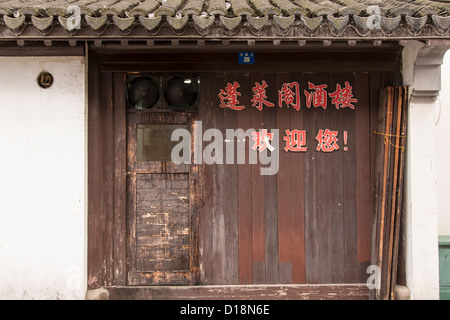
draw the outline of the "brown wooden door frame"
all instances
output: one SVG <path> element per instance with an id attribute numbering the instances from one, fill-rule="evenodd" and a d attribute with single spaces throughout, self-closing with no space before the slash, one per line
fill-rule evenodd
<path id="1" fill-rule="evenodd" d="M 88 127 L 88 264 L 88 289 L 95 289 L 103 286 L 118 285 L 126 285 L 127 260 L 126 255 L 126 164 L 126 125 L 125 110 L 124 73 L 101 72 L 99 64 L 95 60 L 91 60 L 89 64 L 89 73 L 90 89 L 88 94 L 89 98 Z"/>
<path id="2" fill-rule="evenodd" d="M 105 286 L 124 286 L 138 283 L 128 277 L 129 266 L 134 266 L 128 253 L 130 248 L 129 235 L 127 228 L 127 160 L 127 119 L 125 89 L 126 73 L 122 72 L 103 72 L 96 60 L 91 60 L 89 66 L 90 85 L 89 96 L 88 131 L 88 236 L 88 289 L 94 289 Z M 192 197 L 199 192 L 198 173 L 199 167 L 191 164 L 190 172 L 190 210 L 196 211 L 197 201 Z M 189 277 L 189 284 L 198 283 L 198 274 L 197 249 L 191 256 L 191 273 Z M 192 241 L 193 246 L 198 247 L 198 216 L 192 215 L 193 236 Z M 177 121 L 187 120 L 194 122 L 192 115 L 188 117 L 178 117 Z"/>
<path id="3" fill-rule="evenodd" d="M 106 56 L 90 51 L 89 68 L 89 84 L 88 101 L 89 105 L 88 120 L 88 255 L 88 289 L 116 286 L 127 286 L 127 265 L 126 200 L 126 177 L 127 173 L 126 160 L 126 134 L 125 71 L 128 67 L 122 63 L 123 55 L 111 60 L 111 56 Z M 379 71 L 383 73 L 384 85 L 395 83 L 400 77 L 396 64 L 392 62 L 379 65 L 371 65 L 372 70 L 382 66 Z M 352 65 L 341 65 L 340 70 L 351 70 Z M 143 69 L 149 69 L 149 64 L 145 63 Z M 301 68 L 300 63 L 296 68 Z M 362 68 L 366 69 L 367 64 Z"/>
<path id="4" fill-rule="evenodd" d="M 127 109 L 127 215 L 127 235 L 128 239 L 127 252 L 127 285 L 190 285 L 198 283 L 198 214 L 197 210 L 198 196 L 198 166 L 194 164 L 176 164 L 164 161 L 137 161 L 137 125 L 189 125 L 191 137 L 194 138 L 193 124 L 197 115 L 196 113 L 164 112 L 155 112 L 145 110 Z M 140 270 L 137 261 L 141 261 L 138 257 L 138 239 L 139 235 L 138 228 L 138 210 L 137 206 L 138 198 L 137 181 L 139 176 L 149 176 L 177 175 L 181 174 L 188 175 L 188 207 L 189 257 L 189 270 Z M 162 241 L 167 242 L 166 238 L 162 236 Z"/>

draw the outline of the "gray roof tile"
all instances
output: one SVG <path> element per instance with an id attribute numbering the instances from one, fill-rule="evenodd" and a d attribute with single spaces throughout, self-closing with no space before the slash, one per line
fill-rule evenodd
<path id="1" fill-rule="evenodd" d="M 69 6 L 78 6 L 83 28 L 98 30 L 105 26 L 115 25 L 120 32 L 127 35 L 131 29 L 136 28 L 140 25 L 149 31 L 162 27 L 172 27 L 174 31 L 190 27 L 202 30 L 202 37 L 208 30 L 215 29 L 215 34 L 245 28 L 256 37 L 266 28 L 272 28 L 270 34 L 276 35 L 273 30 L 279 30 L 279 35 L 286 35 L 286 30 L 295 29 L 292 33 L 299 37 L 314 36 L 317 29 L 322 28 L 327 29 L 320 34 L 327 34 L 338 37 L 350 28 L 363 37 L 371 31 L 374 18 L 373 13 L 377 14 L 378 27 L 382 32 L 381 36 L 390 37 L 399 27 L 413 35 L 417 35 L 425 28 L 429 29 L 426 34 L 448 38 L 450 25 L 450 0 L 306 0 L 53 0 L 0 0 L 0 28 L 8 28 L 16 35 L 16 30 L 30 26 L 42 31 L 53 27 L 57 21 L 66 21 L 74 13 L 68 11 Z"/>

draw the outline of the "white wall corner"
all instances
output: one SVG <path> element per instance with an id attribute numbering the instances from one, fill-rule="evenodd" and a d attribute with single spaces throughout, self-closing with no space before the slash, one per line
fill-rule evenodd
<path id="1" fill-rule="evenodd" d="M 85 164 L 86 153 L 85 74 L 85 58 L 80 56 L 65 56 L 13 57 L 0 57 L 0 91 L 2 98 L 0 109 L 0 148 L 6 156 L 0 157 L 2 176 L 0 180 L 0 299 L 41 300 L 60 300 L 84 299 L 87 285 L 86 240 L 86 193 Z M 50 88 L 44 89 L 38 86 L 37 77 L 41 71 L 51 72 L 55 80 Z"/>
<path id="2" fill-rule="evenodd" d="M 441 70 L 442 76 L 442 89 L 437 101 L 436 124 L 436 147 L 437 169 L 438 223 L 439 235 L 450 235 L 450 208 L 448 205 L 448 196 L 450 193 L 450 172 L 448 164 L 448 159 L 450 159 L 450 150 L 446 146 L 446 137 L 450 136 L 450 91 L 448 90 L 450 87 L 450 49 L 445 55 Z"/>
<path id="3" fill-rule="evenodd" d="M 406 284 L 411 291 L 411 299 L 439 299 L 439 273 L 438 240 L 437 198 L 436 177 L 435 118 L 436 100 L 441 88 L 441 66 L 444 54 L 450 46 L 450 41 L 443 41 L 439 40 L 422 43 L 418 41 L 407 41 L 403 53 L 403 84 L 410 86 L 410 104 L 408 115 L 408 127 L 407 150 L 405 173 L 406 186 L 404 230 L 403 237 L 404 241 Z"/>

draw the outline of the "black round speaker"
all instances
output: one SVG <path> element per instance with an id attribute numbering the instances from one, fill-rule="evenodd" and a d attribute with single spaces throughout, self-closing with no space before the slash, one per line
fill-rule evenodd
<path id="1" fill-rule="evenodd" d="M 137 109 L 148 109 L 153 107 L 157 103 L 159 96 L 159 90 L 158 86 L 152 78 L 146 77 L 137 77 L 130 81 L 127 86 L 126 90 L 128 103 L 133 107 Z"/>
<path id="2" fill-rule="evenodd" d="M 169 79 L 166 83 L 164 91 L 164 97 L 169 107 L 174 110 L 179 110 L 181 111 L 189 108 L 193 106 L 197 98 L 198 92 L 198 84 L 197 79 L 193 78 L 177 77 Z"/>

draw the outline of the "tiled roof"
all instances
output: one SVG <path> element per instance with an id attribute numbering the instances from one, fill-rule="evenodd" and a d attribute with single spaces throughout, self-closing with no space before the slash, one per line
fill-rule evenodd
<path id="1" fill-rule="evenodd" d="M 417 36 L 450 38 L 450 0 L 318 0 L 53 0 L 0 0 L 0 38 L 8 36 L 22 36 L 27 29 L 35 29 L 37 35 L 50 36 L 54 29 L 65 29 L 67 38 L 90 34 L 101 36 L 107 29 L 114 28 L 117 35 L 128 36 L 146 31 L 148 36 L 157 36 L 164 29 L 166 35 L 170 35 L 169 31 L 178 36 L 185 34 L 200 37 L 224 35 L 240 35 L 249 37 L 278 36 L 298 38 L 307 37 L 412 37 Z"/>

